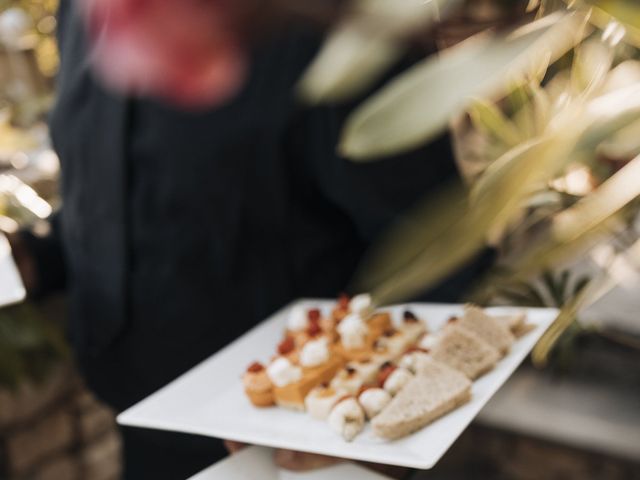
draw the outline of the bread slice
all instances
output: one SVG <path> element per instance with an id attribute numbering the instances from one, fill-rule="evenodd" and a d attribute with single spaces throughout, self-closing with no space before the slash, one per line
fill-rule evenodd
<path id="1" fill-rule="evenodd" d="M 417 373 L 392 400 L 371 422 L 375 434 L 386 439 L 397 439 L 418 430 L 467 401 L 471 398 L 471 381 L 459 372 L 437 361 L 424 357 L 418 362 Z"/>
<path id="2" fill-rule="evenodd" d="M 525 323 L 526 317 L 526 313 L 517 313 L 519 314 L 503 315 L 494 315 L 490 316 L 501 324 L 507 327 L 512 333 L 516 331 Z"/>
<path id="3" fill-rule="evenodd" d="M 500 353 L 493 347 L 467 330 L 454 324 L 446 328 L 442 336 L 434 347 L 430 352 L 433 358 L 459 371 L 472 380 L 476 379 L 493 368 L 500 359 Z"/>
<path id="4" fill-rule="evenodd" d="M 488 315 L 479 307 L 471 305 L 466 305 L 463 317 L 457 318 L 454 323 L 466 329 L 495 348 L 503 355 L 507 353 L 516 339 L 507 327 Z"/>

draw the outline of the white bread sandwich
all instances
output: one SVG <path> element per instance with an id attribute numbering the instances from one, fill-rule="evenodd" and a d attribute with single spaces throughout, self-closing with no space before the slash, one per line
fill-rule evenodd
<path id="1" fill-rule="evenodd" d="M 479 338 L 469 331 L 459 326 L 454 323 L 446 328 L 436 345 L 430 351 L 432 358 L 449 366 L 461 372 L 470 379 L 474 380 L 495 367 L 500 358 L 500 353 L 485 341 Z"/>
<path id="2" fill-rule="evenodd" d="M 386 439 L 395 439 L 405 436 L 422 428 L 436 419 L 468 401 L 471 397 L 471 381 L 461 373 L 441 363 L 425 357 L 420 359 L 416 374 L 378 415 L 371 422 L 375 434 Z"/>
<path id="3" fill-rule="evenodd" d="M 479 307 L 471 305 L 466 305 L 463 317 L 453 318 L 451 323 L 456 324 L 468 330 L 472 333 L 492 346 L 505 356 L 516 339 L 507 327 L 488 315 Z"/>

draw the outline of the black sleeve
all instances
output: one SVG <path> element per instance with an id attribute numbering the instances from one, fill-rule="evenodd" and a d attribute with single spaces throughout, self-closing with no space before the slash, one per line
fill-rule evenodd
<path id="1" fill-rule="evenodd" d="M 24 245 L 26 250 L 34 259 L 37 279 L 36 291 L 30 292 L 30 296 L 35 299 L 39 299 L 57 291 L 64 289 L 66 285 L 66 273 L 64 255 L 59 230 L 60 217 L 62 212 L 58 211 L 50 217 L 50 230 L 48 234 L 44 236 L 37 235 L 31 231 L 25 229 L 20 232 L 20 237 Z"/>

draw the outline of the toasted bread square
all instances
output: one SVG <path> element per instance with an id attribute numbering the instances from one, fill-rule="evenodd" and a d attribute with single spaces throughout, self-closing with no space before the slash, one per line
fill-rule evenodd
<path id="1" fill-rule="evenodd" d="M 395 439 L 405 436 L 422 428 L 436 419 L 471 399 L 471 381 L 461 373 L 437 361 L 425 357 L 421 358 L 415 375 L 371 423 L 375 434 L 386 439 Z"/>
<path id="2" fill-rule="evenodd" d="M 442 336 L 436 345 L 430 352 L 433 358 L 459 371 L 472 380 L 474 380 L 493 368 L 500 359 L 500 353 L 490 345 L 467 330 L 459 326 L 453 325 L 446 328 Z"/>
<path id="3" fill-rule="evenodd" d="M 498 350 L 501 354 L 505 355 L 509 350 L 516 339 L 507 327 L 488 315 L 479 307 L 471 305 L 467 305 L 463 316 L 457 319 L 456 323 L 460 326 L 466 329 Z"/>

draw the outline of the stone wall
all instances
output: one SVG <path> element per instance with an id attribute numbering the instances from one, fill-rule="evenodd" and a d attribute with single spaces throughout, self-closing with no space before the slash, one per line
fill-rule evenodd
<path id="1" fill-rule="evenodd" d="M 0 389 L 0 480 L 114 480 L 120 477 L 120 442 L 112 412 L 87 392 L 71 365 L 59 366 L 42 384 L 24 384 L 16 391 Z"/>
<path id="2" fill-rule="evenodd" d="M 640 459 L 633 460 L 613 457 L 552 442 L 473 424 L 462 435 L 445 455 L 433 470 L 416 474 L 411 480 L 463 480 L 467 479 L 500 480 L 629 480 L 640 479 Z"/>

